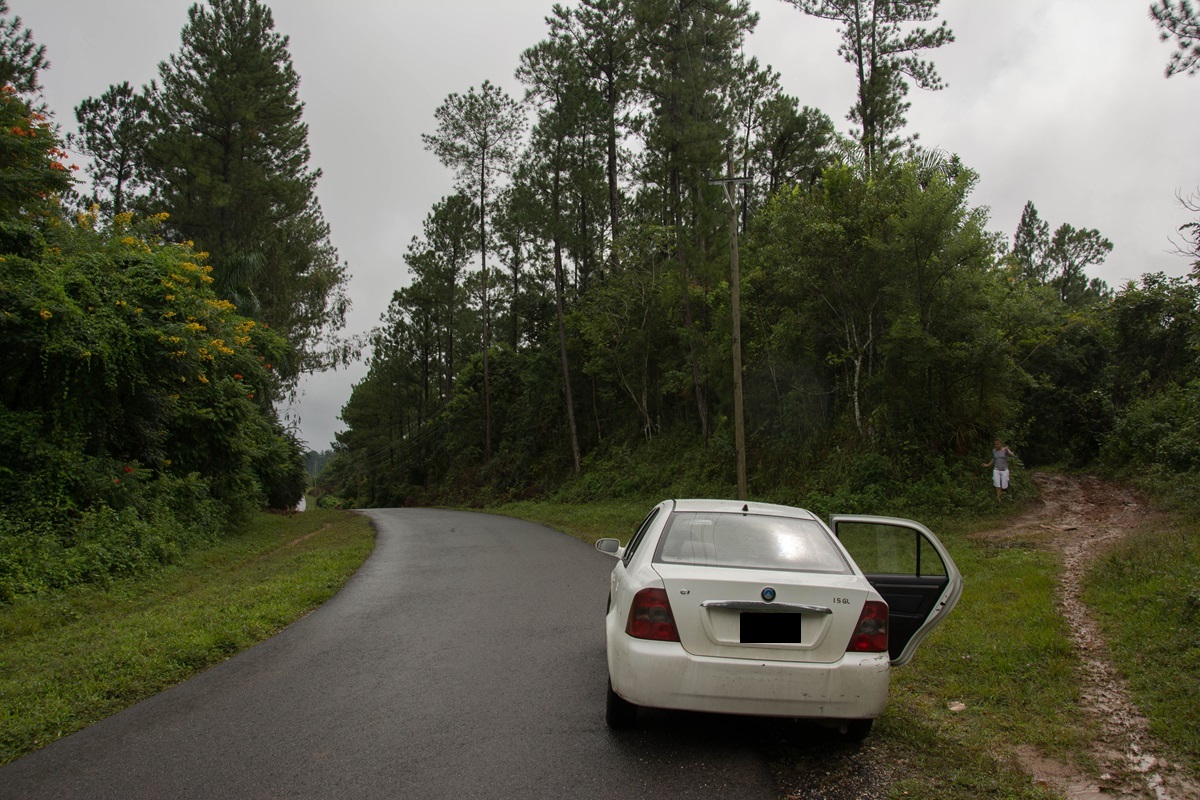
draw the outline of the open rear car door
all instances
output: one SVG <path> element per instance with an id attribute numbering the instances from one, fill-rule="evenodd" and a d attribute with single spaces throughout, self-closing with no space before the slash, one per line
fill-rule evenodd
<path id="1" fill-rule="evenodd" d="M 876 590 L 889 605 L 889 654 L 892 665 L 901 665 L 910 660 L 923 638 L 951 612 L 962 593 L 962 577 L 946 549 L 928 529 L 919 523 L 906 519 L 860 515 L 835 515 L 830 518 L 831 528 Z"/>

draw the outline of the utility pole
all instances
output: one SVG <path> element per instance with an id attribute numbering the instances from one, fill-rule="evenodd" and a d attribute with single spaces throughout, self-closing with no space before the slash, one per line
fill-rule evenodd
<path id="1" fill-rule="evenodd" d="M 738 247 L 738 205 L 736 201 L 736 186 L 747 184 L 752 180 L 747 176 L 736 177 L 732 175 L 732 156 L 727 163 L 727 177 L 710 179 L 709 184 L 722 184 L 729 207 L 729 240 L 731 268 L 730 279 L 732 322 L 733 377 L 734 395 L 735 444 L 737 464 L 738 500 L 747 500 L 746 452 L 742 372 L 740 289 L 740 273 Z"/>

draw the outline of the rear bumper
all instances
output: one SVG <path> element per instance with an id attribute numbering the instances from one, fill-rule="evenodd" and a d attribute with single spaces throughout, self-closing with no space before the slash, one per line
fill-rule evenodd
<path id="1" fill-rule="evenodd" d="M 615 693 L 638 706 L 720 713 L 783 717 L 850 719 L 875 718 L 882 714 L 887 702 L 889 675 L 888 653 L 869 654 L 847 653 L 838 662 L 821 664 L 693 656 L 678 643 L 640 640 L 610 629 L 608 652 L 609 673 Z"/>

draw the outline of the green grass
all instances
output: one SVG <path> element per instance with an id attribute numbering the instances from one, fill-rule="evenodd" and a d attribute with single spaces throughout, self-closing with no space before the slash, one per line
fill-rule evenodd
<path id="1" fill-rule="evenodd" d="M 366 518 L 344 512 L 315 509 L 293 516 L 259 514 L 244 530 L 212 548 L 193 553 L 178 564 L 141 579 L 69 590 L 51 597 L 24 599 L 0 608 L 0 764 L 8 762 L 146 698 L 274 634 L 333 596 L 373 549 L 373 532 Z"/>
<path id="2" fill-rule="evenodd" d="M 1129 682 L 1136 703 L 1149 720 L 1152 734 L 1195 774 L 1200 773 L 1200 522 L 1194 518 L 1180 518 L 1140 529 L 1094 564 L 1085 582 L 1084 600 L 1096 610 L 1114 659 Z"/>
<path id="3" fill-rule="evenodd" d="M 1014 766 L 1016 748 L 1028 745 L 1055 759 L 1088 770 L 1086 754 L 1091 731 L 1078 710 L 1078 657 L 1070 644 L 1068 629 L 1056 606 L 1057 557 L 1025 541 L 986 542 L 969 537 L 969 530 L 946 523 L 931 526 L 946 544 L 965 578 L 964 594 L 954 612 L 926 640 L 912 662 L 893 672 L 892 697 L 877 732 L 902 747 L 905 757 L 918 768 L 896 788 L 895 796 L 954 798 L 998 797 L 1009 798 L 1051 797 Z M 962 703 L 966 710 L 951 712 L 951 703 Z"/>
<path id="4" fill-rule="evenodd" d="M 654 500 L 622 500 L 591 502 L 585 504 L 557 503 L 546 501 L 526 501 L 514 502 L 488 509 L 488 513 L 495 513 L 540 523 L 592 544 L 600 538 L 615 537 L 626 543 L 649 512 L 662 498 Z"/>

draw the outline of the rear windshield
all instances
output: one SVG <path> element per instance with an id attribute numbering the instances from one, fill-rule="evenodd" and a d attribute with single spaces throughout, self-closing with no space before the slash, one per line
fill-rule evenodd
<path id="1" fill-rule="evenodd" d="M 827 532 L 817 521 L 783 517 L 735 513 L 693 512 L 678 512 L 673 514 L 661 539 L 656 559 L 660 562 L 711 566 L 835 573 L 844 574 L 852 571 Z"/>

